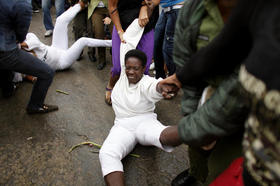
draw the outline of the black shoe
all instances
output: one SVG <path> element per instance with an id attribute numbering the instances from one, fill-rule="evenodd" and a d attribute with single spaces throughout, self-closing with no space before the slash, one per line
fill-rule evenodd
<path id="1" fill-rule="evenodd" d="M 97 60 L 94 54 L 93 55 L 91 51 L 90 53 L 89 51 L 88 56 L 91 62 L 96 62 Z"/>
<path id="2" fill-rule="evenodd" d="M 27 108 L 26 110 L 28 114 L 35 114 L 42 113 L 46 113 L 58 110 L 58 106 L 54 105 L 49 105 L 45 104 L 41 107 L 36 109 Z"/>
<path id="3" fill-rule="evenodd" d="M 189 175 L 189 169 L 186 170 L 182 172 L 178 175 L 177 175 L 175 179 L 172 180 L 171 185 L 172 186 L 186 186 L 194 184 L 196 181 L 196 179 L 192 176 Z"/>
<path id="4" fill-rule="evenodd" d="M 106 65 L 106 64 L 105 60 L 104 62 L 100 63 L 97 64 L 97 68 L 98 70 L 102 70 Z"/>

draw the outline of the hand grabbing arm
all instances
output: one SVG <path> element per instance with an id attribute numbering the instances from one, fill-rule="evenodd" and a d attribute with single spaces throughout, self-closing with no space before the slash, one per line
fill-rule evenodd
<path id="1" fill-rule="evenodd" d="M 176 86 L 171 84 L 165 84 L 161 82 L 163 81 L 160 81 L 157 85 L 156 90 L 157 88 L 157 92 L 161 93 L 164 98 L 166 99 L 170 99 L 177 95 L 177 94 L 179 90 L 180 89 Z"/>
<path id="2" fill-rule="evenodd" d="M 162 93 L 163 97 L 167 99 L 169 99 L 176 95 L 177 94 L 179 90 L 182 86 L 179 80 L 177 78 L 175 73 L 174 75 L 167 77 L 169 78 L 164 79 L 158 83 L 157 87 L 157 91 L 161 93 Z"/>

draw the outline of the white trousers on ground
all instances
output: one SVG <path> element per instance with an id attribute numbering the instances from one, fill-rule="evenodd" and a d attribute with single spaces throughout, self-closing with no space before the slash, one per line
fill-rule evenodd
<path id="1" fill-rule="evenodd" d="M 64 50 L 66 52 L 63 52 L 59 59 L 58 64 L 59 62 L 59 69 L 55 70 L 60 70 L 68 68 L 78 59 L 84 47 L 88 46 L 89 47 L 110 47 L 112 46 L 112 42 L 111 40 L 107 40 L 95 39 L 83 37 L 78 40 L 69 48 L 68 47 L 68 26 L 69 24 L 81 9 L 80 4 L 77 4 L 72 7 L 71 7 L 56 19 L 56 23 L 54 28 L 51 47 L 52 47 Z"/>
<path id="2" fill-rule="evenodd" d="M 154 112 L 149 114 L 141 115 L 128 118 L 116 118 L 114 124 L 114 125 L 111 129 L 109 134 L 104 142 L 100 151 L 99 156 L 100 161 L 103 175 L 104 176 L 112 172 L 119 171 L 123 172 L 123 166 L 121 160 L 132 151 L 136 144 L 139 143 L 142 145 L 155 146 L 164 150 L 164 151 L 171 152 L 173 149 L 173 147 L 162 146 L 159 140 L 161 132 L 167 127 L 161 124 L 157 119 L 157 116 Z"/>

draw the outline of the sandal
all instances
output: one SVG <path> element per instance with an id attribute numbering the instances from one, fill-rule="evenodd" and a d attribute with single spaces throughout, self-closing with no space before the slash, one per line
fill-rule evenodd
<path id="1" fill-rule="evenodd" d="M 106 86 L 105 99 L 105 103 L 111 106 L 112 105 L 111 98 L 112 89 L 111 89 L 107 87 Z"/>

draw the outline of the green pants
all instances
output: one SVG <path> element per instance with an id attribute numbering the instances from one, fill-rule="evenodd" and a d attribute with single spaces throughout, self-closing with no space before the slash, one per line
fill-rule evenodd
<path id="1" fill-rule="evenodd" d="M 230 136 L 219 139 L 216 144 L 214 148 L 210 151 L 205 151 L 200 148 L 193 147 L 189 147 L 190 171 L 190 175 L 194 176 L 198 180 L 201 185 L 208 185 L 220 174 L 230 165 L 233 160 L 241 156 L 242 156 L 242 145 L 243 131 L 238 131 L 240 132 L 235 133 Z"/>

